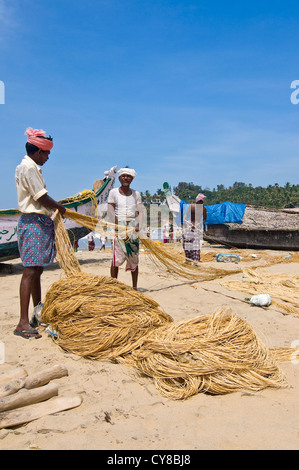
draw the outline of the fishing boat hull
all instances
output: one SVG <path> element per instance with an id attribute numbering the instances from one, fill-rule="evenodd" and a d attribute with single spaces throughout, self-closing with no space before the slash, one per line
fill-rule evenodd
<path id="1" fill-rule="evenodd" d="M 299 251 L 299 232 L 296 230 L 281 230 L 277 229 L 269 230 L 230 229 L 230 227 L 223 224 L 207 226 L 202 238 L 212 244 L 220 244 L 230 247 L 254 249 L 267 249 L 276 250 Z"/>
<path id="2" fill-rule="evenodd" d="M 242 248 L 299 251 L 299 208 L 295 209 L 272 209 L 247 205 L 236 204 L 228 202 L 223 203 L 210 206 L 206 205 L 207 215 L 207 222 L 204 226 L 203 235 L 203 239 L 214 244 L 221 244 L 230 247 Z M 182 222 L 181 212 L 182 210 L 181 205 L 182 201 L 175 195 L 171 193 L 169 184 L 165 182 L 163 186 L 169 210 Z M 237 213 L 241 208 L 244 212 Z"/>
<path id="3" fill-rule="evenodd" d="M 97 180 L 93 186 L 94 190 L 86 190 L 71 197 L 59 201 L 67 208 L 89 216 L 99 215 L 104 212 L 107 204 L 108 194 L 114 185 L 116 177 L 117 168 L 116 166 L 105 172 L 103 180 Z M 0 262 L 11 260 L 19 257 L 19 253 L 17 237 L 17 230 L 18 220 L 22 214 L 16 209 L 0 210 Z M 64 223 L 72 244 L 89 233 L 89 230 L 73 221 L 69 219 L 64 219 Z"/>
<path id="4" fill-rule="evenodd" d="M 247 205 L 241 223 L 234 223 L 210 224 L 206 225 L 203 237 L 207 242 L 222 244 L 233 247 L 242 248 L 299 251 L 299 212 L 295 209 L 271 209 Z"/>

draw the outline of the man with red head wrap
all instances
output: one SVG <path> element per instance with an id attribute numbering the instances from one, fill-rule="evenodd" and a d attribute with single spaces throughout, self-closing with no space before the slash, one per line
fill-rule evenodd
<path id="1" fill-rule="evenodd" d="M 29 143 L 44 151 L 50 151 L 53 147 L 53 140 L 50 136 L 46 138 L 45 131 L 41 130 L 35 130 L 31 128 L 27 128 L 26 132 L 24 134 L 28 136 L 28 143 Z"/>
<path id="2" fill-rule="evenodd" d="M 53 262 L 56 252 L 55 248 L 54 225 L 51 216 L 53 210 L 58 210 L 63 215 L 65 211 L 64 206 L 51 198 L 48 194 L 40 166 L 44 165 L 48 159 L 53 145 L 53 139 L 46 136 L 44 131 L 27 128 L 25 135 L 29 136 L 25 146 L 27 154 L 16 168 L 15 177 L 19 210 L 22 214 L 18 223 L 18 242 L 20 255 L 24 269 L 20 287 L 20 319 L 14 333 L 25 338 L 40 338 L 38 331 L 30 326 L 28 313 L 31 295 L 34 307 L 41 303 L 41 287 L 40 280 L 43 268 Z"/>

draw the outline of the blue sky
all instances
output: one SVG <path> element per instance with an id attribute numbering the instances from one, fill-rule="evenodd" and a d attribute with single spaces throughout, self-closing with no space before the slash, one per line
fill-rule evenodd
<path id="1" fill-rule="evenodd" d="M 0 0 L 0 80 L 5 84 L 5 103 L 0 105 L 1 208 L 17 207 L 13 172 L 25 153 L 26 127 L 41 128 L 54 137 L 54 147 L 43 171 L 49 193 L 54 199 L 60 199 L 92 187 L 94 180 L 102 177 L 105 170 L 115 165 L 133 167 L 138 172 L 133 187 L 141 191 L 148 190 L 153 193 L 167 181 L 174 188 L 180 181 L 191 182 L 212 189 L 223 183 L 227 187 L 238 181 L 264 186 L 271 184 L 299 184 L 299 105 L 291 103 L 291 82 L 299 79 L 299 15 L 296 1 L 236 1 L 184 0 Z"/>

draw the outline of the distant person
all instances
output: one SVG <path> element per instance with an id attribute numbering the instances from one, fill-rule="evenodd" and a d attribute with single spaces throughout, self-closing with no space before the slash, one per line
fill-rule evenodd
<path id="1" fill-rule="evenodd" d="M 79 247 L 78 241 L 76 239 L 74 242 L 74 252 L 77 252 Z"/>
<path id="2" fill-rule="evenodd" d="M 163 228 L 163 243 L 165 244 L 169 242 L 169 228 L 168 224 L 165 224 Z"/>
<path id="3" fill-rule="evenodd" d="M 174 233 L 173 224 L 171 223 L 169 227 L 169 242 L 172 243 L 173 241 L 173 237 Z"/>
<path id="4" fill-rule="evenodd" d="M 182 233 L 181 229 L 178 228 L 176 231 L 176 235 L 174 236 L 176 236 L 176 240 L 177 242 L 181 242 L 182 238 Z"/>
<path id="5" fill-rule="evenodd" d="M 94 238 L 92 234 L 93 233 L 89 233 L 88 238 L 88 249 L 89 251 L 93 251 L 95 247 L 95 243 Z"/>
<path id="6" fill-rule="evenodd" d="M 126 261 L 125 271 L 131 271 L 132 283 L 133 288 L 137 291 L 138 277 L 139 253 L 139 238 L 138 233 L 142 227 L 143 208 L 140 193 L 130 187 L 131 184 L 136 175 L 135 169 L 121 168 L 118 172 L 120 187 L 111 189 L 108 198 L 108 211 L 109 219 L 115 224 L 120 226 L 120 230 L 115 229 L 115 236 L 113 240 L 112 249 L 113 254 L 111 268 L 111 277 L 117 279 L 119 267 Z M 127 232 L 123 233 L 121 226 L 129 228 Z"/>
<path id="7" fill-rule="evenodd" d="M 205 194 L 199 193 L 196 198 L 196 203 L 190 204 L 184 217 L 184 223 L 185 227 L 183 233 L 183 247 L 185 254 L 186 259 L 186 263 L 192 262 L 196 265 L 200 260 L 200 254 L 202 234 L 202 228 L 203 224 L 206 220 L 206 209 L 203 205 L 204 201 L 206 198 Z"/>
<path id="8" fill-rule="evenodd" d="M 101 252 L 102 250 L 105 251 L 105 249 L 107 241 L 107 236 L 102 236 L 101 238 L 101 242 L 102 244 L 100 250 Z"/>
<path id="9" fill-rule="evenodd" d="M 58 210 L 62 216 L 65 212 L 65 207 L 51 198 L 48 194 L 40 166 L 44 165 L 49 158 L 50 152 L 53 147 L 53 138 L 46 136 L 44 131 L 27 128 L 25 135 L 29 136 L 25 146 L 27 154 L 15 170 L 15 180 L 19 212 L 22 213 L 18 223 L 17 233 L 20 256 L 24 269 L 20 285 L 20 319 L 14 334 L 27 339 L 41 337 L 37 330 L 31 327 L 29 320 L 29 306 L 31 297 L 35 308 L 41 301 L 41 275 L 44 267 L 52 263 L 56 255 L 54 224 L 51 218 L 52 211 Z"/>

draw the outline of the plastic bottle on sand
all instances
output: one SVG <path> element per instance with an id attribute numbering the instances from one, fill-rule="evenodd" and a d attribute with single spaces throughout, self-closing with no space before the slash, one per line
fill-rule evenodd
<path id="1" fill-rule="evenodd" d="M 251 297 L 250 301 L 252 305 L 261 306 L 269 306 L 272 302 L 271 296 L 268 294 L 262 293 L 264 294 L 257 294 Z"/>
<path id="2" fill-rule="evenodd" d="M 231 253 L 225 254 L 220 254 L 222 253 L 218 254 L 217 254 L 216 258 L 217 262 L 239 262 L 240 260 L 240 256 L 236 254 L 229 254 Z"/>

